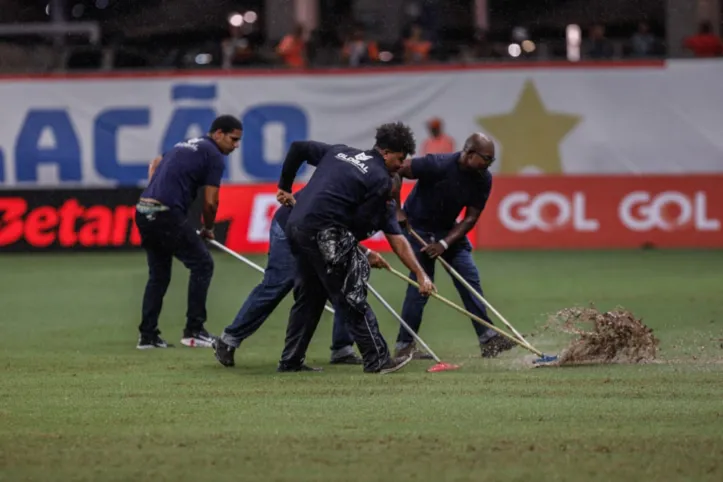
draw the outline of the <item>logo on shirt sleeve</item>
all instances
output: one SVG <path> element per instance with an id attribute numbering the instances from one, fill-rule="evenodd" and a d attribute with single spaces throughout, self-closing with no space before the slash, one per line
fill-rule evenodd
<path id="1" fill-rule="evenodd" d="M 362 172 L 362 173 L 367 174 L 370 168 L 364 163 L 374 157 L 369 155 L 362 152 L 354 156 L 350 156 L 343 153 L 338 153 L 335 157 L 340 160 L 344 161 L 354 166 Z"/>

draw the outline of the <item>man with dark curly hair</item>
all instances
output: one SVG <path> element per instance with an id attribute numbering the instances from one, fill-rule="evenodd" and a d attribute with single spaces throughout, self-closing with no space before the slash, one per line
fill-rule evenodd
<path id="1" fill-rule="evenodd" d="M 310 141 L 292 143 L 285 159 L 278 187 L 277 198 L 282 205 L 294 205 L 287 221 L 285 231 L 297 264 L 296 299 L 290 313 L 289 326 L 303 327 L 302 334 L 287 340 L 277 371 L 317 371 L 304 363 L 306 350 L 320 318 L 328 296 L 347 324 L 362 355 L 365 373 L 389 373 L 399 370 L 411 360 L 411 356 L 392 358 L 385 340 L 379 331 L 377 319 L 367 301 L 366 283 L 370 273 L 367 257 L 359 247 L 354 231 L 359 225 L 359 220 L 384 211 L 389 222 L 398 227 L 395 217 L 395 203 L 389 202 L 392 191 L 392 174 L 399 170 L 405 158 L 416 151 L 416 143 L 409 127 L 401 123 L 389 123 L 377 128 L 375 147 L 369 150 L 362 150 L 343 145 L 333 145 Z M 397 234 L 386 233 L 392 249 L 419 280 L 420 294 L 426 296 L 436 289 L 418 262 L 409 243 L 399 229 Z M 317 168 L 303 191 L 303 196 L 296 202 L 291 192 L 296 174 L 304 161 Z M 385 261 L 376 267 L 387 267 Z"/>
<path id="2" fill-rule="evenodd" d="M 263 279 L 251 292 L 243 304 L 232 324 L 226 327 L 219 339 L 214 342 L 215 356 L 222 365 L 230 367 L 235 365 L 235 352 L 243 342 L 257 331 L 294 286 L 296 274 L 296 263 L 284 231 L 292 206 L 282 205 L 274 215 L 270 227 L 268 259 Z M 358 365 L 363 363 L 353 350 L 353 339 L 340 312 L 336 311 L 334 315 L 330 364 Z M 389 224 L 386 210 L 382 209 L 368 215 L 361 213 L 356 218 L 358 225 L 354 226 L 353 233 L 358 241 L 362 241 L 381 231 L 388 235 L 395 235 L 401 233 L 396 218 Z M 305 336 L 305 326 L 298 326 L 290 324 L 287 329 L 287 343 L 292 349 L 298 336 Z M 365 253 L 371 266 L 376 267 L 384 262 L 379 253 L 369 250 Z M 402 183 L 400 177 L 395 174 L 393 191 L 389 201 L 393 204 Z M 303 197 L 304 188 L 293 195 L 298 200 Z"/>

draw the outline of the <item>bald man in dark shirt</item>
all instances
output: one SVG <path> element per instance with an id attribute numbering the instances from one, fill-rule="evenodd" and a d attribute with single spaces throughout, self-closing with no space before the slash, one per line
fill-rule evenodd
<path id="1" fill-rule="evenodd" d="M 452 266 L 478 293 L 482 294 L 479 273 L 472 257 L 472 248 L 466 234 L 473 229 L 486 205 L 492 186 L 492 176 L 488 169 L 495 159 L 495 145 L 487 136 L 478 133 L 470 136 L 466 141 L 462 151 L 449 154 L 433 154 L 406 160 L 398 173 L 403 177 L 417 180 L 416 184 L 399 213 L 401 225 L 415 230 L 429 245 L 424 247 L 408 233 L 408 238 L 420 263 L 429 277 L 433 279 L 435 271 L 435 259 L 440 256 Z M 514 347 L 513 343 L 472 319 L 483 357 L 494 357 Z M 416 290 L 408 288 L 402 311 L 402 317 L 416 333 L 419 329 L 427 298 L 419 295 Z M 492 324 L 484 305 L 455 278 L 454 284 L 467 310 Z M 429 355 L 417 350 L 410 334 L 400 328 L 397 340 L 396 356 L 405 356 L 411 353 L 415 358 L 426 359 Z M 457 222 L 457 217 L 464 211 L 462 222 Z M 410 277 L 415 278 L 415 274 L 410 272 Z"/>

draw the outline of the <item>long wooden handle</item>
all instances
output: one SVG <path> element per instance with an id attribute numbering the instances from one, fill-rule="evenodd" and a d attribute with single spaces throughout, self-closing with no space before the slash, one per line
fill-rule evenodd
<path id="1" fill-rule="evenodd" d="M 468 311 L 436 293 L 432 291 L 431 296 L 442 302 L 448 306 L 478 322 L 484 326 L 494 331 L 510 340 L 516 344 L 541 357 L 543 356 L 543 353 L 533 347 L 526 344 L 520 340 Z M 396 276 L 413 286 L 419 288 L 419 284 L 394 268 L 390 268 L 389 271 Z"/>
<path id="2" fill-rule="evenodd" d="M 525 344 L 531 347 L 533 346 L 506 320 L 506 318 L 498 311 L 457 272 L 447 261 L 440 256 L 437 258 L 452 277 L 456 279 L 474 296 L 494 313 L 514 334 L 521 341 Z M 425 247 L 429 244 L 415 231 L 410 226 L 409 231 L 416 240 L 424 247 Z"/>

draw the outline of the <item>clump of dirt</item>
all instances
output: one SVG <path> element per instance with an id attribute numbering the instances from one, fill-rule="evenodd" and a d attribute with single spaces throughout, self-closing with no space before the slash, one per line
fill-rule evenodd
<path id="1" fill-rule="evenodd" d="M 575 336 L 569 345 L 560 355 L 557 364 L 564 365 L 614 363 L 628 363 L 633 364 L 646 363 L 655 360 L 658 350 L 659 340 L 643 322 L 629 311 L 619 308 L 613 311 L 601 312 L 593 307 L 585 308 L 566 308 L 552 315 L 545 326 L 545 329 L 553 328 Z"/>

